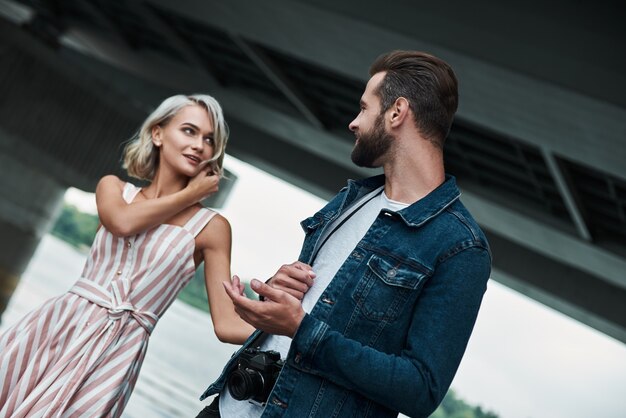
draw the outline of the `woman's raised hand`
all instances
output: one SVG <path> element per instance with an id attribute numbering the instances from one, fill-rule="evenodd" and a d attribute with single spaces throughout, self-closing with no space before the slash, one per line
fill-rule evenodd
<path id="1" fill-rule="evenodd" d="M 201 169 L 197 175 L 191 178 L 186 188 L 192 193 L 196 201 L 200 201 L 217 192 L 220 178 L 215 172 L 211 164 L 207 162 L 207 165 Z"/>

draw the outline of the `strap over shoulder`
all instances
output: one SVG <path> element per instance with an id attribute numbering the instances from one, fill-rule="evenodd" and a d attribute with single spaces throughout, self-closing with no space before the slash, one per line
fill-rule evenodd
<path id="1" fill-rule="evenodd" d="M 187 221 L 183 228 L 189 231 L 194 237 L 198 235 L 202 230 L 217 213 L 209 209 L 205 208 L 202 208 Z"/>
<path id="2" fill-rule="evenodd" d="M 134 185 L 132 183 L 126 182 L 124 186 L 122 195 L 126 203 L 130 204 L 134 199 L 139 192 L 140 192 L 141 188 Z"/>

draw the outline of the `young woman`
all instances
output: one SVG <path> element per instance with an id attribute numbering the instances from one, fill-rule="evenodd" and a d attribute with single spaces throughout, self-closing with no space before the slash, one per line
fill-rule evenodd
<path id="1" fill-rule="evenodd" d="M 204 260 L 205 277 L 214 330 L 220 341 L 241 344 L 254 329 L 239 318 L 224 290 L 222 282 L 230 279 L 231 229 L 225 218 L 200 205 L 200 201 L 218 190 L 228 133 L 220 105 L 214 98 L 205 95 L 179 96 L 167 98 L 144 122 L 137 136 L 125 147 L 124 166 L 130 176 L 149 181 L 148 187 L 140 188 L 111 175 L 101 179 L 96 190 L 96 201 L 102 226 L 97 233 L 81 277 L 67 293 L 51 300 L 22 319 L 0 336 L 0 417 L 119 417 L 131 394 L 146 352 L 148 337 L 161 316 L 192 277 L 197 266 Z"/>

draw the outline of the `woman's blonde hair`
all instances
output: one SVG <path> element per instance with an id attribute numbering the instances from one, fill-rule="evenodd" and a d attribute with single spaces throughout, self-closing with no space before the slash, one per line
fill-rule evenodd
<path id="1" fill-rule="evenodd" d="M 196 94 L 192 95 L 176 95 L 166 99 L 146 118 L 137 134 L 130 139 L 124 150 L 123 167 L 131 177 L 151 181 L 154 177 L 158 165 L 159 149 L 153 144 L 152 129 L 156 126 L 165 127 L 178 112 L 183 108 L 190 105 L 199 105 L 206 109 L 212 120 L 214 131 L 214 154 L 210 161 L 214 172 L 221 177 L 223 173 L 223 162 L 229 131 L 220 104 L 212 97 L 208 95 Z"/>

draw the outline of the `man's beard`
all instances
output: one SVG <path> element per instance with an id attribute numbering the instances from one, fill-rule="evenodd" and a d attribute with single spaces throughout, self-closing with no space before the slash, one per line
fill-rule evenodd
<path id="1" fill-rule="evenodd" d="M 377 167 L 381 165 L 378 161 L 389 149 L 392 143 L 393 137 L 385 131 L 383 116 L 385 115 L 382 113 L 375 119 L 374 126 L 369 132 L 364 132 L 357 136 L 358 141 L 352 151 L 351 156 L 352 161 L 358 166 L 362 167 L 371 168 Z"/>

